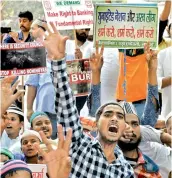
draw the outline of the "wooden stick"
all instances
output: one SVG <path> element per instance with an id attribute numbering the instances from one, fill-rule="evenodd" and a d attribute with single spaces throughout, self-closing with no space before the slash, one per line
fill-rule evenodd
<path id="1" fill-rule="evenodd" d="M 24 113 L 24 94 L 22 94 L 22 110 Z M 22 77 L 22 81 L 21 79 L 22 83 L 23 88 L 24 86 L 24 76 L 20 76 Z"/>
<path id="2" fill-rule="evenodd" d="M 75 27 L 73 30 L 75 43 L 75 50 L 77 47 L 77 43 L 76 32 Z"/>

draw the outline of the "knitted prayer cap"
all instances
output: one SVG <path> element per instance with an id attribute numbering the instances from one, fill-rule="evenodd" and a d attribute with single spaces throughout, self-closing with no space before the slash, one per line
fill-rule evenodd
<path id="1" fill-rule="evenodd" d="M 122 102 L 119 102 L 120 106 L 124 109 L 125 114 L 133 114 L 137 116 L 138 117 L 137 113 L 133 104 L 129 102 L 124 101 L 120 101 Z"/>
<path id="2" fill-rule="evenodd" d="M 36 19 L 35 22 L 34 20 L 31 26 L 31 27 L 35 25 L 37 25 L 41 27 L 45 32 L 47 30 L 45 29 L 43 24 L 48 22 L 44 21 L 46 20 L 39 19 Z"/>
<path id="3" fill-rule="evenodd" d="M 104 108 L 109 105 L 116 105 L 123 109 L 120 105 L 119 103 L 112 101 L 113 102 L 108 102 L 100 106 L 97 110 L 95 115 L 96 121 L 98 121 L 100 117 L 100 116 L 102 113 Z M 125 115 L 125 112 L 124 113 Z"/>
<path id="4" fill-rule="evenodd" d="M 26 130 L 21 136 L 21 142 L 23 138 L 30 136 L 36 136 L 40 141 L 41 143 L 42 141 L 42 139 L 39 133 L 33 130 Z"/>
<path id="5" fill-rule="evenodd" d="M 23 112 L 20 108 L 13 104 L 7 109 L 8 114 L 9 113 L 14 113 L 20 115 L 24 117 L 24 113 Z"/>
<path id="6" fill-rule="evenodd" d="M 14 159 L 14 157 L 13 153 L 6 148 L 1 148 L 0 150 L 0 154 L 2 154 L 8 156 L 9 159 Z"/>
<path id="7" fill-rule="evenodd" d="M 15 171 L 25 170 L 26 171 L 30 173 L 31 178 L 32 178 L 32 173 L 27 164 L 24 162 L 20 160 L 10 160 L 6 162 L 5 162 L 1 169 L 1 178 L 5 178 L 6 175 L 11 173 Z"/>
<path id="8" fill-rule="evenodd" d="M 47 116 L 45 117 L 49 118 L 47 114 L 46 113 L 37 111 L 38 112 L 34 112 L 31 116 L 29 121 L 31 122 L 29 123 L 32 123 L 34 119 L 35 119 L 42 116 Z"/>

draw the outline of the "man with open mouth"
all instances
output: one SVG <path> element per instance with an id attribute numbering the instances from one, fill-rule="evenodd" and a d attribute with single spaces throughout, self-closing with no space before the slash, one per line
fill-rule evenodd
<path id="1" fill-rule="evenodd" d="M 42 141 L 41 137 L 40 137 L 39 133 L 33 130 L 26 130 L 23 134 L 21 138 L 21 149 L 24 155 L 24 159 L 26 163 L 33 164 L 37 164 L 38 160 L 38 152 L 37 148 L 33 145 L 37 144 L 39 145 Z"/>
<path id="2" fill-rule="evenodd" d="M 72 91 L 68 82 L 68 78 L 66 66 L 65 55 L 65 43 L 68 38 L 60 35 L 60 34 L 56 29 L 53 23 L 50 23 L 54 32 L 54 33 L 49 30 L 47 25 L 45 24 L 46 29 L 49 33 L 48 38 L 44 42 L 45 47 L 47 48 L 47 52 L 50 53 L 54 60 L 52 62 L 52 73 L 53 81 L 56 93 L 56 100 L 55 104 L 56 110 L 58 114 L 57 117 L 62 125 L 65 131 L 69 128 L 72 128 L 73 131 L 72 136 L 72 141 L 70 149 L 70 154 L 72 162 L 72 167 L 71 172 L 69 177 L 90 177 L 98 178 L 102 177 L 111 178 L 117 177 L 115 178 L 134 178 L 134 173 L 132 168 L 129 163 L 125 160 L 121 151 L 117 145 L 117 142 L 122 135 L 124 131 L 126 126 L 125 119 L 125 114 L 123 108 L 118 104 L 114 102 L 105 104 L 100 107 L 97 111 L 96 115 L 96 119 L 98 127 L 98 139 L 93 140 L 83 132 L 83 130 L 78 113 L 76 108 L 75 101 Z M 102 46 L 100 54 L 98 48 L 98 42 L 96 45 L 96 53 L 94 58 L 93 56 L 90 60 L 94 61 L 101 59 L 103 54 L 103 46 Z M 64 138 L 59 137 L 59 142 Z"/>
<path id="3" fill-rule="evenodd" d="M 6 149 L 10 149 L 12 148 L 14 144 L 16 144 L 20 142 L 20 134 L 22 127 L 23 129 L 24 118 L 24 114 L 22 110 L 15 105 L 13 103 L 7 110 L 7 114 L 8 122 L 6 127 L 2 134 L 1 141 L 1 147 L 8 148 Z M 19 150 L 21 149 L 16 147 L 16 150 L 14 151 L 22 152 Z"/>

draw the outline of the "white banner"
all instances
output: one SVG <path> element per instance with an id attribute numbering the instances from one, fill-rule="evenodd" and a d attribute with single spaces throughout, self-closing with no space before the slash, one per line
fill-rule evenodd
<path id="1" fill-rule="evenodd" d="M 93 24 L 93 16 L 94 10 L 92 2 L 92 0 L 42 0 L 44 11 L 47 22 L 54 22 L 58 30 L 80 29 L 87 28 L 92 28 Z"/>

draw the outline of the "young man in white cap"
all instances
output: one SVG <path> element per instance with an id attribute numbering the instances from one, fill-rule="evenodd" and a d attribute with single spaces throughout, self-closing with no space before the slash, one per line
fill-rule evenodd
<path id="1" fill-rule="evenodd" d="M 20 134 L 22 127 L 23 129 L 24 118 L 24 114 L 22 110 L 15 105 L 13 103 L 7 110 L 7 114 L 8 122 L 5 129 L 2 134 L 1 140 L 1 145 L 2 147 L 10 149 L 15 143 L 20 141 Z"/>
<path id="2" fill-rule="evenodd" d="M 37 144 L 39 145 L 42 141 L 41 137 L 40 137 L 39 133 L 33 130 L 27 130 L 22 134 L 21 139 L 21 149 L 24 155 L 25 159 L 24 159 L 26 163 L 33 164 L 37 164 L 38 160 L 38 151 L 34 145 Z"/>

